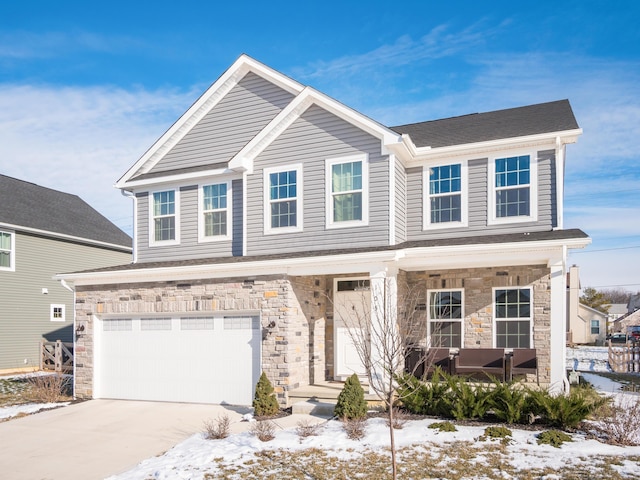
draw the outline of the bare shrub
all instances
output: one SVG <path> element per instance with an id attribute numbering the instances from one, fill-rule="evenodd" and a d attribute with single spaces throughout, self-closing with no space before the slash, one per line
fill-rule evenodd
<path id="1" fill-rule="evenodd" d="M 274 423 L 265 419 L 264 421 L 259 421 L 252 423 L 249 431 L 261 441 L 266 442 L 274 439 L 276 427 Z"/>
<path id="2" fill-rule="evenodd" d="M 300 420 L 297 424 L 296 428 L 296 432 L 298 436 L 302 439 L 311 436 L 318 436 L 321 425 L 317 423 L 314 423 L 309 420 Z"/>
<path id="3" fill-rule="evenodd" d="M 395 429 L 403 429 L 403 428 L 409 419 L 409 417 L 405 411 L 394 406 L 392 414 L 387 417 L 386 422 L 387 426 L 391 426 Z"/>
<path id="4" fill-rule="evenodd" d="M 32 401 L 43 403 L 54 403 L 69 400 L 71 395 L 71 376 L 57 373 L 55 374 L 37 375 L 28 377 L 28 382 L 30 386 L 29 392 L 29 396 Z"/>
<path id="5" fill-rule="evenodd" d="M 226 414 L 221 414 L 214 420 L 207 420 L 204 422 L 205 432 L 205 438 L 209 440 L 218 439 L 223 439 L 228 437 L 230 433 L 230 426 L 231 422 L 230 417 Z"/>
<path id="6" fill-rule="evenodd" d="M 353 418 L 351 419 L 345 418 L 342 419 L 344 429 L 346 433 L 348 438 L 352 440 L 359 440 L 364 438 L 366 429 L 366 420 L 363 418 Z"/>
<path id="7" fill-rule="evenodd" d="M 638 420 L 640 417 L 640 397 L 633 397 L 629 395 L 617 397 L 614 402 L 609 402 L 600 408 L 597 415 L 599 420 L 596 423 L 596 434 L 604 438 L 608 443 L 627 446 L 637 445 L 640 437 L 640 423 Z"/>

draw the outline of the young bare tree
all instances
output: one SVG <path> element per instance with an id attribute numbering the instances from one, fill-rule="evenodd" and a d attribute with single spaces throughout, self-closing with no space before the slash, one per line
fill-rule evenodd
<path id="1" fill-rule="evenodd" d="M 397 468 L 394 427 L 394 406 L 399 399 L 397 375 L 405 369 L 405 360 L 412 351 L 423 352 L 414 367 L 424 364 L 426 369 L 431 363 L 427 342 L 426 299 L 426 289 L 417 287 L 410 288 L 404 281 L 399 286 L 394 278 L 371 279 L 369 291 L 363 286 L 359 295 L 353 296 L 350 300 L 334 302 L 334 318 L 339 317 L 343 321 L 364 368 L 370 388 L 383 403 L 388 417 L 392 470 L 392 478 L 397 479 Z"/>

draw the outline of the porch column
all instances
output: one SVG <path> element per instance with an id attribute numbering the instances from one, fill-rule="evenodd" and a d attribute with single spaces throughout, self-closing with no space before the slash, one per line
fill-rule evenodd
<path id="1" fill-rule="evenodd" d="M 389 368 L 396 366 L 398 362 L 404 359 L 393 359 L 393 354 L 396 350 L 395 345 L 397 338 L 397 276 L 398 270 L 383 266 L 378 266 L 370 271 L 371 313 L 371 368 L 369 393 L 375 393 L 373 384 L 380 386 L 385 385 L 389 378 Z M 378 391 L 385 391 L 386 387 L 381 387 Z"/>
<path id="2" fill-rule="evenodd" d="M 566 357 L 566 273 L 565 269 L 566 249 L 564 246 L 561 258 L 555 258 L 550 261 L 550 283 L 551 287 L 550 298 L 551 307 L 550 330 L 550 392 L 558 394 L 563 393 L 568 385 L 568 381 L 566 377 L 565 359 Z"/>

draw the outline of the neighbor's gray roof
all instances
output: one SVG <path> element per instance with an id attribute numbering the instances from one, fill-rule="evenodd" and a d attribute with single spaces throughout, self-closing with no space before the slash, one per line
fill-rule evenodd
<path id="1" fill-rule="evenodd" d="M 76 195 L 68 194 L 31 183 L 0 174 L 0 223 L 2 223 L 59 234 L 131 248 L 132 241 L 129 236 Z"/>
<path id="2" fill-rule="evenodd" d="M 409 134 L 414 144 L 418 147 L 424 147 L 428 146 L 435 148 L 531 135 L 572 130 L 579 128 L 568 100 L 560 100 L 551 102 L 483 113 L 478 113 L 455 117 L 398 126 L 389 128 L 401 134 Z"/>

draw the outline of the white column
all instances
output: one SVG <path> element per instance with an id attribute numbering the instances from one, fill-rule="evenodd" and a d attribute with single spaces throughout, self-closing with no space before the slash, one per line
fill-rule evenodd
<path id="1" fill-rule="evenodd" d="M 561 256 L 550 261 L 551 292 L 550 293 L 550 359 L 550 392 L 559 394 L 565 391 L 568 384 L 565 365 L 566 351 L 566 271 L 565 267 L 566 255 L 566 247 L 563 247 Z"/>

